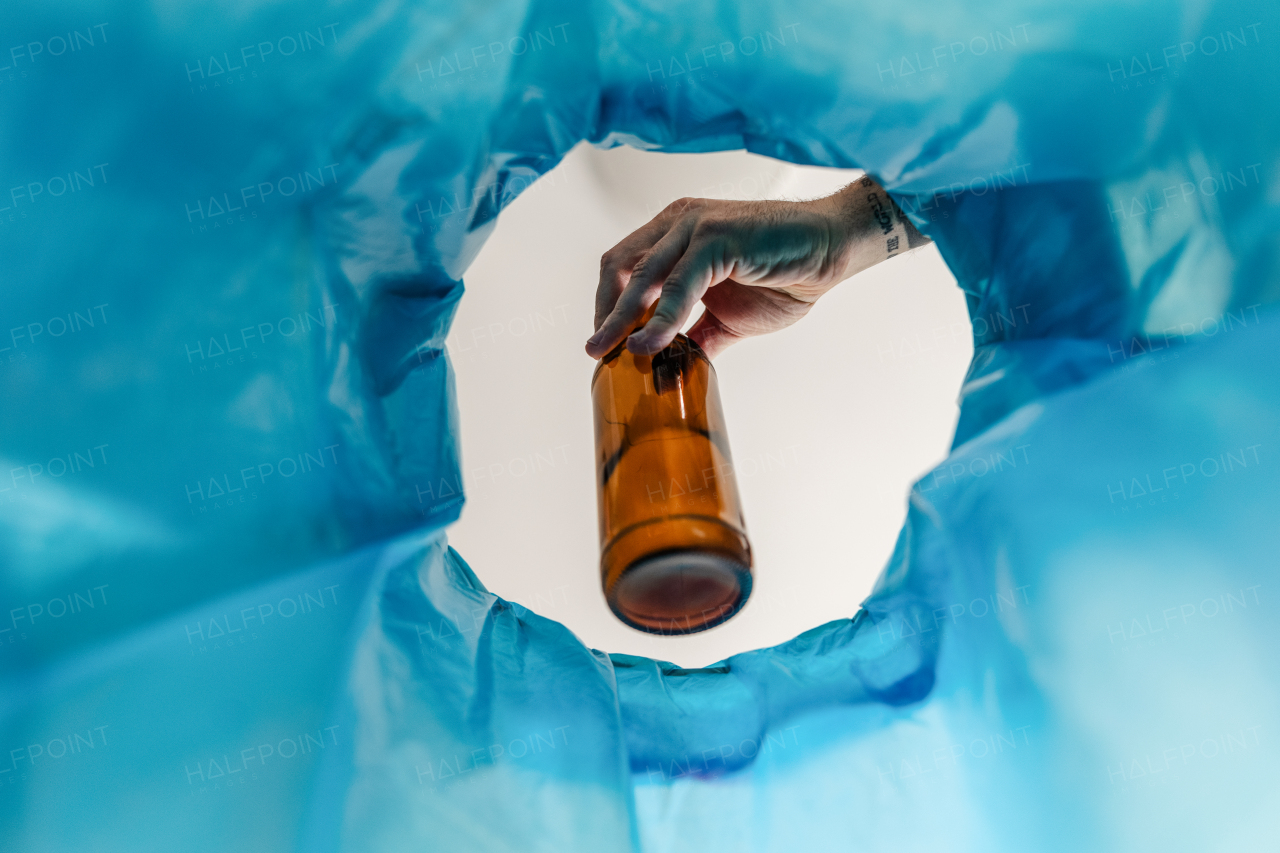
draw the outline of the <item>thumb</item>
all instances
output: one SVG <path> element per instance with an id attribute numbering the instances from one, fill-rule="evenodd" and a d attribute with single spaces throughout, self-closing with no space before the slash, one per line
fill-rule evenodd
<path id="1" fill-rule="evenodd" d="M 709 359 L 713 359 L 726 348 L 745 337 L 734 332 L 724 325 L 708 307 L 688 332 L 687 336 L 701 347 Z"/>

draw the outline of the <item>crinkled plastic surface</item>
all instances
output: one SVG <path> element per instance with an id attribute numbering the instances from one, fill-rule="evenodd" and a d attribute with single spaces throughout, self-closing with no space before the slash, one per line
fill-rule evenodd
<path id="1" fill-rule="evenodd" d="M 1278 831 L 1276 615 L 1277 269 L 1280 13 L 1268 2 L 729 3 L 501 3 L 452 9 L 411 3 L 17 3 L 0 10 L 3 131 L 0 542 L 0 848 L 16 850 L 1074 850 L 1264 849 Z M 460 507 L 452 379 L 443 344 L 466 270 L 505 204 L 580 141 L 690 152 L 743 148 L 798 163 L 867 168 L 938 244 L 968 297 L 976 342 L 952 457 L 913 488 L 906 528 L 874 592 L 855 616 L 701 670 L 585 649 L 566 628 L 487 591 L 444 538 Z"/>

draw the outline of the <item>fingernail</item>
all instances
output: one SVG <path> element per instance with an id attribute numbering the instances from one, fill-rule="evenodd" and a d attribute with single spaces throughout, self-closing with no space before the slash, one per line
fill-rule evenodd
<path id="1" fill-rule="evenodd" d="M 597 331 L 597 333 L 589 338 L 586 342 L 588 346 L 594 346 L 598 344 L 600 339 L 600 335 Z"/>

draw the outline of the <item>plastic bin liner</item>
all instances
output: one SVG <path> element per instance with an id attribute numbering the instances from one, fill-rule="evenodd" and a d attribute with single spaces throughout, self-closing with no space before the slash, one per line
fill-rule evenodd
<path id="1" fill-rule="evenodd" d="M 0 383 L 0 847 L 6 850 L 319 851 L 1256 850 L 1274 843 L 1280 808 L 1276 593 L 1278 275 L 1280 14 L 1273 2 L 773 2 L 423 4 L 400 2 L 149 3 L 8 1 L 1 12 Z M 798 163 L 867 168 L 938 244 L 968 297 L 976 347 L 951 456 L 915 484 L 899 544 L 863 607 L 786 643 L 697 670 L 584 648 L 568 630 L 488 591 L 444 539 L 461 503 L 452 378 L 443 343 L 469 265 L 504 206 L 580 142 L 691 152 L 741 148 Z"/>

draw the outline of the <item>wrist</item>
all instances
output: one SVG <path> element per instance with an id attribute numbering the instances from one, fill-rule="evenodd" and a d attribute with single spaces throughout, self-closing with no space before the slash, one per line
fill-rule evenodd
<path id="1" fill-rule="evenodd" d="M 833 232 L 839 235 L 835 245 L 836 264 L 840 269 L 840 281 L 886 260 L 932 241 L 919 232 L 884 189 L 870 175 L 865 175 L 827 199 L 832 202 Z"/>

